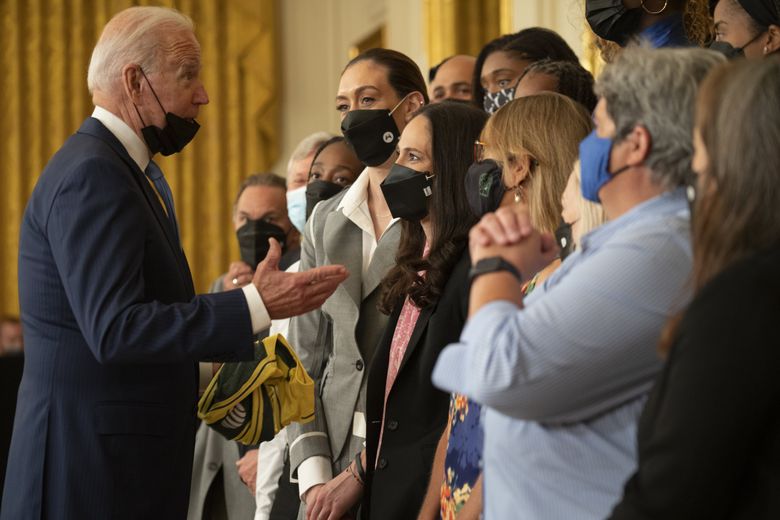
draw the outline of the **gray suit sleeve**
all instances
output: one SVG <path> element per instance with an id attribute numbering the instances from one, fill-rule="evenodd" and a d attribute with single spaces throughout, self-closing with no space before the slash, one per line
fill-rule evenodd
<path id="1" fill-rule="evenodd" d="M 332 332 L 329 320 L 320 309 L 290 319 L 289 340 L 299 357 L 303 365 L 315 383 L 315 420 L 306 424 L 294 423 L 288 426 L 288 440 L 290 447 L 291 474 L 295 477 L 299 465 L 308 458 L 315 456 L 322 456 L 332 460 L 330 446 L 321 398 L 321 384 L 325 363 L 332 350 Z M 321 216 L 315 212 L 305 228 L 301 252 L 300 272 L 318 266 L 317 246 L 322 249 L 322 225 L 317 225 L 315 216 Z M 315 234 L 318 239 L 316 243 L 312 240 Z"/>

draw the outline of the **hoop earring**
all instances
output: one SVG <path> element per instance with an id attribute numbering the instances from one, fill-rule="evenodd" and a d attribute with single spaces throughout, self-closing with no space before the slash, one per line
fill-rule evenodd
<path id="1" fill-rule="evenodd" d="M 665 0 L 663 5 L 659 10 L 655 11 L 653 11 L 649 9 L 645 6 L 645 0 L 640 0 L 640 4 L 643 10 L 648 14 L 653 15 L 657 15 L 663 13 L 666 9 L 668 5 L 668 0 Z"/>

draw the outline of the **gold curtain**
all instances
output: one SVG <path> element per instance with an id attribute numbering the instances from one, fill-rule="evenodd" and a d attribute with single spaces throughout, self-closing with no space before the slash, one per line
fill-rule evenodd
<path id="1" fill-rule="evenodd" d="M 19 229 L 25 204 L 44 166 L 69 135 L 75 132 L 93 108 L 86 86 L 86 72 L 93 47 L 105 23 L 117 12 L 132 5 L 161 5 L 178 9 L 193 18 L 202 50 L 203 78 L 211 103 L 201 109 L 199 136 L 180 154 L 158 160 L 174 192 L 182 239 L 198 290 L 205 291 L 209 283 L 225 270 L 231 258 L 237 258 L 237 247 L 230 220 L 233 197 L 241 180 L 250 173 L 268 169 L 278 157 L 279 79 L 276 45 L 277 0 L 156 0 L 0 0 L 0 49 L 3 74 L 0 78 L 0 127 L 5 132 L 0 142 L 1 185 L 0 196 L 0 313 L 18 313 L 17 264 Z"/>
<path id="2" fill-rule="evenodd" d="M 512 23 L 511 17 L 512 7 L 512 0 L 423 0 L 424 22 L 429 64 L 434 65 L 453 54 L 468 54 L 476 56 L 486 43 L 502 34 L 511 33 Z"/>

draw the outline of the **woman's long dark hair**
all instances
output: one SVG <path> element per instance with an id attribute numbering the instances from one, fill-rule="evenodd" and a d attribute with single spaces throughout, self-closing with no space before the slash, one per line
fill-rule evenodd
<path id="1" fill-rule="evenodd" d="M 476 59 L 473 80 L 473 103 L 477 108 L 482 109 L 485 92 L 481 82 L 482 69 L 487 58 L 491 54 L 498 51 L 508 52 L 518 59 L 528 60 L 534 62 L 544 59 L 549 59 L 555 61 L 566 61 L 579 64 L 579 60 L 573 50 L 560 35 L 553 31 L 538 27 L 533 27 L 514 33 L 501 36 L 493 40 L 484 46 Z"/>
<path id="2" fill-rule="evenodd" d="M 467 170 L 473 160 L 473 142 L 477 140 L 488 117 L 483 111 L 464 104 L 445 102 L 425 106 L 414 116 L 428 119 L 431 134 L 432 165 L 431 173 L 435 175 L 432 184 L 432 193 L 429 204 L 429 212 L 433 237 L 428 256 L 424 259 L 423 254 L 426 237 L 419 222 L 404 221 L 396 263 L 384 279 L 379 309 L 388 315 L 404 296 L 408 295 L 416 306 L 423 308 L 436 301 L 448 280 L 467 243 L 469 230 L 476 222 L 467 200 L 464 179 Z M 419 275 L 419 271 L 426 271 L 425 277 Z"/>

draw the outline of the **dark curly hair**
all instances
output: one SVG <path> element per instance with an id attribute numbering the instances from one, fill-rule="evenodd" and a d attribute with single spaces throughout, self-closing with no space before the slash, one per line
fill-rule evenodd
<path id="1" fill-rule="evenodd" d="M 589 112 L 593 112 L 598 101 L 597 97 L 594 92 L 594 80 L 593 75 L 578 63 L 563 61 L 555 61 L 548 59 L 543 59 L 528 66 L 521 76 L 520 82 L 524 76 L 532 73 L 543 74 L 555 77 L 559 83 L 555 91 L 566 96 L 583 105 Z"/>
<path id="2" fill-rule="evenodd" d="M 473 144 L 479 137 L 488 115 L 483 111 L 462 103 L 441 103 L 423 106 L 415 116 L 428 119 L 431 135 L 432 164 L 431 173 L 435 175 L 432 184 L 432 194 L 429 202 L 432 236 L 428 258 L 422 258 L 426 239 L 421 223 L 406 220 L 402 222 L 402 233 L 395 265 L 384 278 L 379 306 L 379 310 L 389 315 L 402 298 L 408 295 L 416 306 L 423 308 L 436 301 L 467 244 L 469 231 L 476 221 L 468 203 L 464 179 L 467 170 L 473 160 Z M 420 271 L 426 271 L 425 276 L 420 276 Z"/>
<path id="3" fill-rule="evenodd" d="M 481 83 L 482 69 L 486 60 L 489 55 L 499 51 L 508 52 L 518 59 L 528 60 L 533 62 L 546 59 L 579 63 L 577 56 L 571 48 L 561 36 L 554 31 L 538 27 L 531 27 L 515 33 L 502 36 L 493 40 L 483 47 L 476 59 L 473 80 L 473 104 L 482 110 L 485 91 Z"/>

